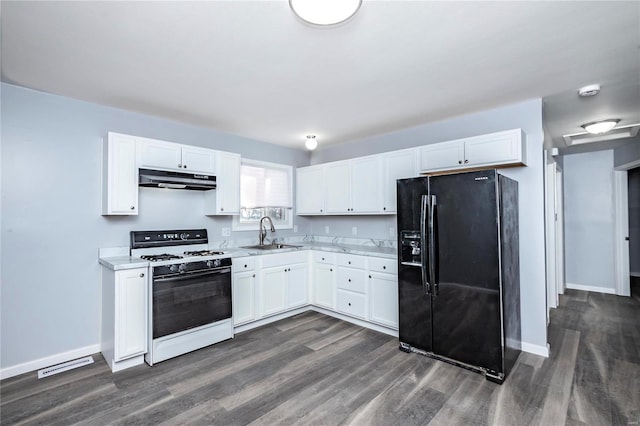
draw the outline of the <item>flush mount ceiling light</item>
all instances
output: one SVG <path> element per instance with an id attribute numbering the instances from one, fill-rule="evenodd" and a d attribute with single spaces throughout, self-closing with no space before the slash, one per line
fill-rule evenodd
<path id="1" fill-rule="evenodd" d="M 604 120 L 596 122 L 588 123 L 581 126 L 589 133 L 594 134 L 602 134 L 607 132 L 613 129 L 620 120 L 618 119 L 607 119 L 609 120 Z"/>
<path id="2" fill-rule="evenodd" d="M 318 142 L 317 144 L 316 136 L 314 135 L 307 135 L 306 137 L 305 146 L 308 150 L 312 150 L 316 149 Z"/>
<path id="3" fill-rule="evenodd" d="M 309 23 L 322 26 L 338 24 L 347 20 L 353 16 L 359 9 L 363 0 L 289 0 L 290 6 L 294 13 L 303 20 Z"/>
<path id="4" fill-rule="evenodd" d="M 636 137 L 638 135 L 640 128 L 640 123 L 634 123 L 636 124 L 627 125 L 614 128 L 605 133 L 599 134 L 594 134 L 583 132 L 563 135 L 563 139 L 568 146 L 591 143 L 610 141 L 620 139 Z"/>

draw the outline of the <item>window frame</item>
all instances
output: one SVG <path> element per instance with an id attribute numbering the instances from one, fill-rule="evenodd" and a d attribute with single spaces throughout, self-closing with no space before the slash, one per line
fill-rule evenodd
<path id="1" fill-rule="evenodd" d="M 289 198 L 292 206 L 288 208 L 287 222 L 274 222 L 274 227 L 277 229 L 293 229 L 293 208 L 294 202 L 293 197 L 294 175 L 293 166 L 289 165 L 241 158 L 241 166 L 244 165 L 255 167 L 278 169 L 284 170 L 289 175 Z M 233 216 L 232 225 L 232 231 L 257 231 L 259 228 L 259 222 L 245 223 L 240 223 L 240 214 Z M 242 183 L 242 172 L 240 172 L 240 180 Z M 242 209 L 242 205 L 240 205 L 240 210 Z M 241 186 L 239 191 L 242 191 Z"/>

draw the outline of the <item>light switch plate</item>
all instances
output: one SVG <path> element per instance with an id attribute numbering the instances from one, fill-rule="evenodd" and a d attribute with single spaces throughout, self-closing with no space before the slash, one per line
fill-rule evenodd
<path id="1" fill-rule="evenodd" d="M 230 236 L 231 229 L 227 227 L 223 227 L 225 228 L 222 228 L 222 233 L 221 231 L 222 236 Z"/>

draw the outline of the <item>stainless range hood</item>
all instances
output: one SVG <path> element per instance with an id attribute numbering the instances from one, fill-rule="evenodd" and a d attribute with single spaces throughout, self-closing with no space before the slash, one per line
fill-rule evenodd
<path id="1" fill-rule="evenodd" d="M 144 187 L 152 187 L 176 189 L 197 190 L 202 191 L 211 190 L 216 188 L 216 176 L 197 173 L 191 173 L 145 169 L 139 169 L 139 186 Z"/>

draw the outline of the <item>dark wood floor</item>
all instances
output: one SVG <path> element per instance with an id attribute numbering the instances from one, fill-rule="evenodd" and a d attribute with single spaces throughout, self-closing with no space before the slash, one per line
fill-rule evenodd
<path id="1" fill-rule="evenodd" d="M 175 424 L 257 424 L 272 425 L 276 424 L 437 425 L 610 425 L 639 425 L 640 418 L 640 286 L 636 281 L 632 298 L 569 290 L 562 298 L 561 307 L 552 311 L 549 329 L 551 355 L 548 359 L 524 353 L 503 386 L 486 381 L 481 375 L 421 356 L 399 352 L 396 339 L 316 313 L 310 312 L 238 335 L 235 339 L 149 367 L 144 365 L 112 375 L 99 354 L 95 364 L 39 380 L 33 372 L 0 382 L 0 420 L 2 424 Z"/>

